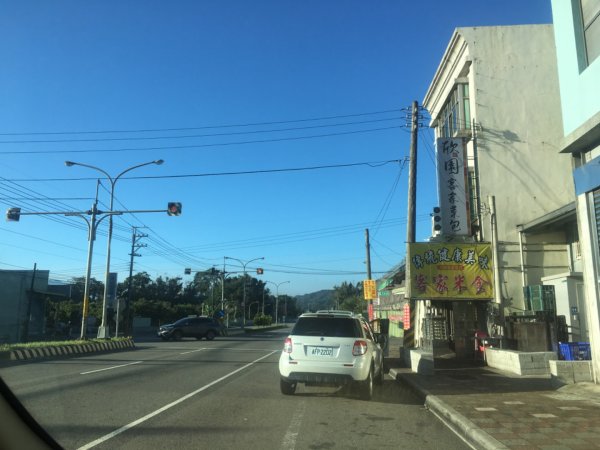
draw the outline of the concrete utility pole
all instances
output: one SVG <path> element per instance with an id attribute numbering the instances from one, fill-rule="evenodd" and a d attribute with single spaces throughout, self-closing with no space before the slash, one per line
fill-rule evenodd
<path id="1" fill-rule="evenodd" d="M 367 279 L 371 281 L 372 274 L 371 269 L 370 246 L 369 233 L 369 229 L 365 229 L 366 247 L 366 259 Z M 369 320 L 374 320 L 371 316 L 373 309 L 373 300 L 369 298 Z"/>
<path id="2" fill-rule="evenodd" d="M 414 101 L 412 105 L 412 113 L 411 138 L 409 154 L 408 197 L 407 224 L 407 235 L 406 240 L 407 246 L 405 267 L 407 292 L 410 294 L 410 282 L 411 278 L 410 269 L 410 260 L 409 245 L 415 242 L 416 238 L 416 234 L 415 230 L 416 224 L 416 199 L 417 191 L 416 187 L 417 165 L 417 148 L 419 116 L 418 102 Z M 410 348 L 414 347 L 414 314 L 415 302 L 409 299 L 410 311 L 410 328 L 404 332 L 404 337 L 403 342 L 404 348 Z"/>
<path id="3" fill-rule="evenodd" d="M 132 333 L 132 327 L 131 306 L 133 299 L 133 285 L 132 281 L 133 271 L 134 257 L 138 257 L 142 256 L 135 251 L 148 246 L 145 244 L 139 244 L 139 239 L 149 236 L 146 234 L 137 234 L 138 227 L 133 226 L 132 243 L 130 257 L 130 262 L 128 284 L 128 294 L 124 311 L 124 333 L 127 335 Z M 118 337 L 119 327 L 119 304 L 117 304 L 117 316 L 115 337 Z"/>
<path id="4" fill-rule="evenodd" d="M 416 187 L 417 165 L 417 149 L 418 127 L 418 105 L 417 101 L 414 101 L 412 107 L 412 114 L 411 137 L 409 159 L 409 172 L 408 179 L 409 183 L 408 190 L 407 232 L 407 243 L 414 243 L 416 239 L 415 227 L 416 221 L 416 198 L 417 192 Z"/>

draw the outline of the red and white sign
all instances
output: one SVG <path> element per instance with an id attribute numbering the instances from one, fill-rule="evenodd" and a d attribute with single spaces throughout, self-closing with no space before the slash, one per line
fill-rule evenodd
<path id="1" fill-rule="evenodd" d="M 404 324 L 403 329 L 406 330 L 410 329 L 410 306 L 409 304 L 405 304 L 404 307 L 404 318 L 403 322 Z"/>

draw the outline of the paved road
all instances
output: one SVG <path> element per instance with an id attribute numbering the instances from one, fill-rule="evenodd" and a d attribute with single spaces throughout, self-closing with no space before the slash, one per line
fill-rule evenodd
<path id="1" fill-rule="evenodd" d="M 394 448 L 405 447 L 432 449 L 463 449 L 467 446 L 426 410 L 410 390 L 388 378 L 371 402 L 360 401 L 351 391 L 331 388 L 306 388 L 300 385 L 295 396 L 283 396 L 279 391 L 277 362 L 284 334 L 280 331 L 257 336 L 232 336 L 211 341 L 149 342 L 138 344 L 137 350 L 67 359 L 18 363 L 0 369 L 0 374 L 40 423 L 67 449 L 84 448 L 114 449 L 180 448 L 309 449 Z"/>

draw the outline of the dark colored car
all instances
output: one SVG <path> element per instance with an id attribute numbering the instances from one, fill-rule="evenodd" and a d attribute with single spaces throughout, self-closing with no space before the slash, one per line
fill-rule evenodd
<path id="1" fill-rule="evenodd" d="M 208 317 L 187 317 L 170 324 L 161 325 L 158 331 L 158 336 L 165 340 L 171 339 L 176 340 L 180 340 L 184 337 L 193 337 L 197 339 L 205 338 L 208 340 L 212 340 L 218 335 L 222 335 L 222 324 L 216 319 Z"/>

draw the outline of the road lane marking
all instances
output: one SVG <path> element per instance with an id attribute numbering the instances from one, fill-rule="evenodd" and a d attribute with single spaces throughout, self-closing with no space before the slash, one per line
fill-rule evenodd
<path id="1" fill-rule="evenodd" d="M 77 450 L 86 450 L 105 442 L 114 437 L 150 419 L 179 404 L 205 390 L 244 370 L 249 367 L 277 353 L 277 351 L 273 351 L 223 376 L 200 388 L 164 406 L 150 413 L 145 416 L 130 423 L 83 446 L 78 448 Z"/>
<path id="2" fill-rule="evenodd" d="M 99 372 L 118 368 L 137 364 L 144 362 L 142 361 L 137 361 L 135 362 L 130 363 L 114 366 L 113 366 L 106 368 L 89 371 L 83 372 L 79 374 L 82 375 Z"/>
<path id="3" fill-rule="evenodd" d="M 284 450 L 294 450 L 296 442 L 298 436 L 305 412 L 306 408 L 306 403 L 304 400 L 299 403 L 298 407 L 293 416 L 290 422 L 290 424 L 283 439 L 281 448 Z"/>
<path id="4" fill-rule="evenodd" d="M 193 350 L 180 353 L 180 355 L 181 355 L 197 352 L 204 350 L 207 350 L 207 348 L 201 348 Z"/>

